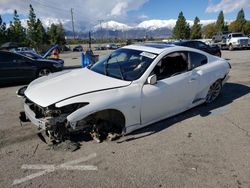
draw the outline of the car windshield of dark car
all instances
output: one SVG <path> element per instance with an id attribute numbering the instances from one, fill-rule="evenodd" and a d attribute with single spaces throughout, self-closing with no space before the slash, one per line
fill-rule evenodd
<path id="1" fill-rule="evenodd" d="M 31 52 L 21 52 L 19 53 L 27 57 L 34 59 L 41 59 L 43 58 L 39 55 Z"/>
<path id="2" fill-rule="evenodd" d="M 136 79 L 140 78 L 145 71 L 153 61 L 156 57 L 157 55 L 149 52 L 145 52 L 137 50 L 127 49 L 120 49 L 111 53 L 110 55 L 103 58 L 96 63 L 88 67 L 91 70 L 95 72 L 109 76 L 115 78 L 130 81 L 136 80 Z"/>

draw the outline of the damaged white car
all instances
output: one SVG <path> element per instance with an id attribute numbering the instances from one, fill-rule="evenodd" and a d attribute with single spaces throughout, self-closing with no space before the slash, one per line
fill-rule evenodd
<path id="1" fill-rule="evenodd" d="M 68 138 L 71 132 L 79 131 L 90 134 L 95 140 L 100 141 L 105 139 L 111 135 L 123 135 L 163 119 L 185 111 L 204 102 L 209 103 L 213 102 L 218 96 L 224 83 L 228 78 L 229 71 L 231 67 L 229 63 L 225 60 L 195 49 L 177 46 L 172 46 L 164 44 L 144 44 L 126 46 L 115 51 L 105 58 L 90 66 L 82 69 L 70 70 L 42 77 L 32 82 L 29 86 L 19 89 L 18 95 L 23 97 L 24 101 L 24 111 L 22 120 L 29 120 L 39 128 L 44 130 L 51 139 L 57 142 L 61 142 Z"/>

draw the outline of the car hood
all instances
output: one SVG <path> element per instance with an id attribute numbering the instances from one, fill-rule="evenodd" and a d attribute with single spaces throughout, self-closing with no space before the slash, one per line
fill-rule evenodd
<path id="1" fill-rule="evenodd" d="M 40 63 L 55 63 L 55 64 L 59 63 L 63 63 L 64 61 L 61 59 L 47 59 L 39 58 L 35 60 Z"/>
<path id="2" fill-rule="evenodd" d="M 32 82 L 30 84 L 25 92 L 25 96 L 30 100 L 43 107 L 46 107 L 53 104 L 58 102 L 75 96 L 93 92 L 115 88 L 128 86 L 132 82 L 128 81 L 125 81 L 109 77 L 92 71 L 86 68 L 82 69 L 70 70 L 52 74 L 39 78 Z M 87 100 L 83 102 L 88 102 Z"/>

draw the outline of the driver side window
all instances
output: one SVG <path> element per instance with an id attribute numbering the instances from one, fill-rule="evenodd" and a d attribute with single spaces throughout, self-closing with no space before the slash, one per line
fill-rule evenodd
<path id="1" fill-rule="evenodd" d="M 186 52 L 175 52 L 170 54 L 169 54 L 160 60 L 155 67 L 153 71 L 153 74 L 156 74 L 157 78 L 157 80 L 160 80 L 168 78 L 185 72 L 188 70 L 188 57 Z"/>

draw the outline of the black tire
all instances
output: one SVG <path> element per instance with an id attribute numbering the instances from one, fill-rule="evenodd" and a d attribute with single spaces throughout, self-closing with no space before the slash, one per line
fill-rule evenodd
<path id="1" fill-rule="evenodd" d="M 47 68 L 43 68 L 39 70 L 37 74 L 37 78 L 38 77 L 46 76 L 51 73 L 51 70 Z"/>
<path id="2" fill-rule="evenodd" d="M 213 102 L 219 95 L 221 91 L 222 87 L 222 85 L 221 80 L 217 80 L 216 82 L 211 85 L 207 94 L 205 103 L 207 103 L 208 104 Z"/>
<path id="3" fill-rule="evenodd" d="M 229 45 L 229 50 L 231 51 L 235 50 L 234 49 L 232 44 Z"/>
<path id="4" fill-rule="evenodd" d="M 221 57 L 221 52 L 216 52 L 215 56 L 220 57 Z"/>

